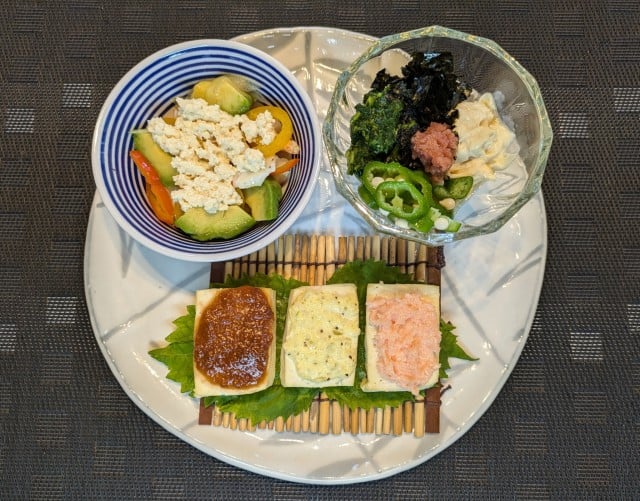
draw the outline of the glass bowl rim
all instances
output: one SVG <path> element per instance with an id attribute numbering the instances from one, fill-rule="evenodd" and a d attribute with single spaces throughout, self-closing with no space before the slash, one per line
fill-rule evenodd
<path id="1" fill-rule="evenodd" d="M 553 133 L 547 110 L 542 97 L 539 85 L 534 77 L 522 65 L 497 43 L 490 39 L 437 25 L 433 25 L 381 37 L 373 41 L 370 47 L 359 56 L 338 76 L 322 128 L 323 140 L 336 186 L 338 190 L 367 222 L 376 230 L 395 236 L 432 246 L 437 246 L 475 236 L 493 233 L 503 226 L 540 190 L 553 138 Z M 497 218 L 477 226 L 464 226 L 457 233 L 437 232 L 421 233 L 417 231 L 398 227 L 378 212 L 369 208 L 361 199 L 343 180 L 346 173 L 339 167 L 338 160 L 340 154 L 335 144 L 335 116 L 340 103 L 345 97 L 345 91 L 349 81 L 363 64 L 402 42 L 420 38 L 447 38 L 456 39 L 476 46 L 488 52 L 508 66 L 523 83 L 533 103 L 540 133 L 540 138 L 537 145 L 536 160 L 522 190 L 511 204 Z"/>

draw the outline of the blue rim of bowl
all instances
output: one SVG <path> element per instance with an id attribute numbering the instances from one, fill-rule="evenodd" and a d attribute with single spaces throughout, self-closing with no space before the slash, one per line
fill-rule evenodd
<path id="1" fill-rule="evenodd" d="M 251 253 L 273 242 L 289 228 L 304 209 L 312 195 L 320 165 L 322 143 L 318 121 L 311 100 L 290 71 L 277 60 L 259 50 L 239 42 L 211 39 L 204 39 L 177 44 L 161 50 L 149 56 L 135 66 L 118 82 L 105 101 L 97 120 L 92 143 L 92 163 L 94 177 L 101 199 L 116 222 L 133 238 L 146 247 L 170 257 L 192 261 L 223 261 Z M 222 73 L 233 73 L 246 76 L 252 80 L 276 82 L 276 86 L 259 88 L 267 104 L 278 104 L 288 109 L 294 124 L 295 136 L 301 147 L 300 164 L 291 174 L 289 185 L 281 203 L 280 215 L 274 223 L 261 223 L 238 237 L 224 241 L 199 242 L 160 222 L 153 215 L 146 201 L 143 179 L 127 156 L 132 146 L 130 131 L 143 126 L 147 119 L 161 114 L 169 108 L 175 96 L 185 95 L 195 82 Z M 115 190 L 114 185 L 122 188 Z"/>

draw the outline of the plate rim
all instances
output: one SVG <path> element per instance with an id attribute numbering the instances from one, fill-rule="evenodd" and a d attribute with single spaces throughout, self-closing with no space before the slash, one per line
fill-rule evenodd
<path id="1" fill-rule="evenodd" d="M 151 419 L 173 435 L 209 456 L 247 471 L 276 479 L 306 484 L 327 485 L 341 485 L 368 482 L 387 478 L 421 465 L 445 450 L 456 442 L 471 429 L 492 405 L 504 386 L 520 357 L 530 333 L 537 309 L 544 280 L 548 247 L 548 219 L 541 189 L 530 203 L 536 201 L 540 204 L 540 229 L 542 237 L 538 278 L 533 295 L 534 300 L 529 306 L 529 313 L 517 346 L 507 363 L 497 385 L 493 386 L 487 396 L 469 419 L 461 426 L 457 428 L 445 444 L 439 444 L 415 460 L 410 459 L 385 470 L 353 477 L 308 478 L 263 468 L 239 459 L 218 450 L 213 450 L 170 423 L 153 409 L 148 404 L 140 395 L 126 384 L 126 377 L 118 368 L 107 346 L 100 335 L 99 328 L 94 312 L 94 304 L 90 292 L 91 285 L 89 278 L 91 238 L 95 223 L 97 207 L 102 201 L 98 192 L 95 192 L 88 220 L 84 251 L 84 280 L 85 298 L 94 335 L 107 365 L 130 400 Z M 355 36 L 359 40 L 372 42 L 376 37 L 339 28 L 312 26 L 301 26 L 288 28 L 274 28 L 256 31 L 241 35 L 232 39 L 241 41 L 251 39 L 257 39 L 271 34 L 317 32 L 335 32 L 347 37 Z"/>

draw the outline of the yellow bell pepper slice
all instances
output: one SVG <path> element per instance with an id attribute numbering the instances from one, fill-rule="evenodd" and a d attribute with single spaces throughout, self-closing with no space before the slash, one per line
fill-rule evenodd
<path id="1" fill-rule="evenodd" d="M 280 122 L 281 127 L 275 138 L 268 144 L 257 143 L 255 147 L 263 153 L 265 157 L 269 157 L 284 149 L 287 144 L 291 139 L 293 135 L 293 126 L 290 117 L 284 109 L 273 106 L 260 106 L 250 109 L 246 114 L 249 119 L 255 120 L 259 114 L 269 111 L 273 118 Z"/>

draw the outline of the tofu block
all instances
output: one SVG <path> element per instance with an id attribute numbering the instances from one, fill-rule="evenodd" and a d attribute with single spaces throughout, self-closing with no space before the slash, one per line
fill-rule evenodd
<path id="1" fill-rule="evenodd" d="M 272 385 L 275 376 L 276 356 L 276 295 L 274 290 L 268 288 L 244 287 L 231 289 L 227 288 L 200 290 L 196 292 L 196 302 L 194 332 L 194 392 L 197 397 L 227 395 L 240 395 L 258 392 Z M 260 298 L 262 309 L 253 304 L 248 308 L 241 308 L 249 297 Z M 270 309 L 272 321 L 264 324 L 255 324 L 261 319 L 268 319 Z M 261 331 L 256 325 L 269 326 Z M 230 324 L 234 326 L 224 331 L 224 326 Z M 215 321 L 225 318 L 223 323 Z"/>
<path id="2" fill-rule="evenodd" d="M 359 322 L 359 308 L 356 285 L 352 284 L 334 284 L 318 286 L 304 286 L 292 290 L 290 295 L 281 353 L 280 374 L 281 384 L 286 387 L 311 387 L 350 386 L 354 385 L 357 356 L 358 337 L 360 333 Z"/>
<path id="3" fill-rule="evenodd" d="M 441 334 L 439 329 L 440 311 L 440 288 L 434 285 L 422 284 L 369 284 L 367 289 L 365 338 L 366 376 L 360 387 L 365 391 L 410 391 L 417 395 L 420 389 L 431 387 L 439 381 L 439 358 Z"/>

